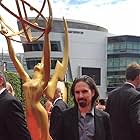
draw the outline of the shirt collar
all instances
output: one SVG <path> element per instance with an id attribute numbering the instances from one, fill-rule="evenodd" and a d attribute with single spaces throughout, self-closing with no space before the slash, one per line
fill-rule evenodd
<path id="1" fill-rule="evenodd" d="M 94 118 L 94 113 L 95 115 L 94 111 L 94 109 L 95 111 L 94 106 L 91 111 L 85 114 L 91 114 Z M 78 108 L 78 116 L 80 119 L 81 116 L 81 114 Z"/>
<path id="2" fill-rule="evenodd" d="M 53 103 L 54 105 L 59 99 L 63 99 L 60 97 L 56 99 Z"/>
<path id="3" fill-rule="evenodd" d="M 5 89 L 7 88 L 2 88 L 0 91 L 0 95 Z"/>
<path id="4" fill-rule="evenodd" d="M 134 84 L 133 86 L 133 84 L 129 82 L 125 82 L 125 84 L 128 84 L 134 87 L 135 88 L 136 88 Z"/>
<path id="5" fill-rule="evenodd" d="M 94 117 L 94 106 L 90 112 Z"/>

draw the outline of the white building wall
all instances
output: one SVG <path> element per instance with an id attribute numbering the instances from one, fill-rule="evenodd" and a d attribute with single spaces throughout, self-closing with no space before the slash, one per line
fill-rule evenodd
<path id="1" fill-rule="evenodd" d="M 70 58 L 70 62 L 72 74 L 73 78 L 78 77 L 76 76 L 80 75 L 79 67 L 86 67 L 97 68 L 101 68 L 101 85 L 99 86 L 98 87 L 101 98 L 106 98 L 106 86 L 107 80 L 106 82 L 107 72 L 107 68 L 106 70 L 107 64 L 107 54 L 106 56 L 107 38 L 106 40 L 107 33 L 105 32 L 94 31 L 84 30 L 78 30 L 83 32 L 83 34 L 71 34 L 69 35 L 70 39 L 70 52 L 69 54 Z M 71 30 L 70 28 L 69 30 Z M 77 29 L 76 31 L 78 31 Z"/>

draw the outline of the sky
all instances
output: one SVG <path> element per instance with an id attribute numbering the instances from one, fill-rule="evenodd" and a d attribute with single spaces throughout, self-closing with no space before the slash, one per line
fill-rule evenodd
<path id="1" fill-rule="evenodd" d="M 140 0 L 50 0 L 52 6 L 53 16 L 53 17 L 58 18 L 60 18 L 64 17 L 67 19 L 71 19 L 83 21 L 91 23 L 105 28 L 108 29 L 108 32 L 117 35 L 133 35 L 140 36 Z M 15 24 L 16 23 L 16 19 L 9 14 L 1 7 L 0 8 L 0 15 L 7 21 L 8 25 L 12 26 L 17 30 L 18 30 Z M 10 10 L 14 11 L 14 13 L 18 13 L 15 4 L 15 0 L 2 0 L 2 3 L 6 5 Z M 25 0 L 28 1 L 33 6 L 38 9 L 40 9 L 43 2 L 43 0 Z M 17 45 L 15 45 L 15 51 L 18 52 L 23 52 L 23 50 L 21 44 Z M 0 43 L 4 46 L 6 46 L 5 40 L 0 34 Z M 37 14 L 35 13 L 27 12 L 29 17 L 34 16 Z M 43 15 L 48 16 L 48 11 L 43 10 Z M 6 51 L 6 47 L 3 47 L 3 50 Z M 0 50 L 1 52 L 1 48 L 0 46 Z"/>

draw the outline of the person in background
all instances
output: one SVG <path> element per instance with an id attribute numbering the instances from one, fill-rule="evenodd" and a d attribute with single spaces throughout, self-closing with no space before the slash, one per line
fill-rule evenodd
<path id="1" fill-rule="evenodd" d="M 96 109 L 100 109 L 100 110 L 104 111 L 106 107 L 106 103 L 104 99 L 99 99 L 96 106 Z"/>
<path id="2" fill-rule="evenodd" d="M 6 84 L 6 88 L 10 94 L 14 96 L 15 94 L 14 90 L 11 84 L 7 81 Z"/>
<path id="3" fill-rule="evenodd" d="M 62 93 L 60 88 L 57 88 L 55 92 L 53 103 L 53 107 L 51 112 L 50 121 L 50 134 L 53 139 L 54 140 L 56 140 L 56 134 L 58 122 L 58 119 L 61 114 L 62 111 L 68 108 L 67 104 L 63 101 L 63 98 Z"/>
<path id="4" fill-rule="evenodd" d="M 61 116 L 59 118 L 58 126 L 56 134 L 56 140 L 112 140 L 111 133 L 110 123 L 109 114 L 103 111 L 97 110 L 94 105 L 96 100 L 99 95 L 95 82 L 92 78 L 86 75 L 84 75 L 80 77 L 75 79 L 73 83 L 71 88 L 71 92 L 74 97 L 75 106 L 62 112 Z"/>
<path id="5" fill-rule="evenodd" d="M 126 81 L 122 86 L 117 88 L 110 92 L 107 100 L 106 107 L 106 111 L 110 114 L 112 130 L 113 140 L 140 140 L 140 97 L 140 92 L 137 91 L 136 88 L 139 87 L 140 83 L 140 65 L 136 63 L 129 64 L 126 70 Z"/>
<path id="6" fill-rule="evenodd" d="M 6 81 L 4 76 L 2 72 L 0 72 L 0 140 L 31 140 L 31 137 L 27 127 L 27 123 L 26 123 L 23 109 L 21 104 L 15 97 L 8 93 L 8 90 L 6 88 Z"/>
<path id="7" fill-rule="evenodd" d="M 46 100 L 48 101 L 45 103 L 45 108 L 48 113 L 48 116 L 50 120 L 51 113 L 51 109 L 52 111 L 53 106 L 52 102 L 50 100 Z"/>

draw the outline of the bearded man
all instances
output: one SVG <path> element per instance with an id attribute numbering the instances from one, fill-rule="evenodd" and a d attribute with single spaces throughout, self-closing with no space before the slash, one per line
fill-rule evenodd
<path id="1" fill-rule="evenodd" d="M 73 83 L 71 90 L 71 92 L 74 97 L 75 106 L 74 107 L 67 110 L 63 111 L 58 123 L 59 123 L 57 130 L 57 140 L 111 140 L 111 134 L 110 123 L 109 114 L 100 110 L 95 109 L 95 101 L 99 95 L 95 82 L 92 78 L 86 75 L 84 75 L 79 78 L 76 78 Z"/>

